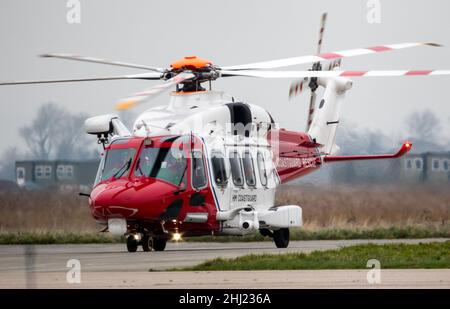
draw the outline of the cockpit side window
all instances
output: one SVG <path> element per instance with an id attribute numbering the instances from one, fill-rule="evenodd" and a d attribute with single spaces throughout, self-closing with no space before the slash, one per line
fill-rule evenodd
<path id="1" fill-rule="evenodd" d="M 192 164 L 192 184 L 193 188 L 197 189 L 201 189 L 207 185 L 206 170 L 205 171 L 203 152 L 199 151 L 194 151 L 193 153 Z"/>
<path id="2" fill-rule="evenodd" d="M 170 147 L 156 148 L 148 147 L 143 149 L 136 165 L 135 172 L 135 176 L 141 176 L 164 180 L 178 186 L 184 185 L 185 187 L 187 164 L 184 152 L 176 147 Z"/>
<path id="3" fill-rule="evenodd" d="M 211 160 L 212 168 L 215 181 L 216 184 L 221 187 L 226 187 L 228 182 L 226 168 L 225 162 L 224 158 L 222 154 L 218 152 L 214 152 L 212 155 Z"/>

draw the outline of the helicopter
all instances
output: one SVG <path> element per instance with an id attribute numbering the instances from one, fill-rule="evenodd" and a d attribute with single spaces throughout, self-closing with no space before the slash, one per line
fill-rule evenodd
<path id="1" fill-rule="evenodd" d="M 436 43 L 419 42 L 384 45 L 326 53 L 321 52 L 327 14 L 322 15 L 317 54 L 230 66 L 219 66 L 209 60 L 194 56 L 187 56 L 170 64 L 168 68 L 157 67 L 68 54 L 46 54 L 42 57 L 88 62 L 146 70 L 146 73 L 73 79 L 1 82 L 3 86 L 12 85 L 111 80 L 163 80 L 159 84 L 120 100 L 116 105 L 117 110 L 126 110 L 145 103 L 156 96 L 175 88 L 170 94 L 168 104 L 150 108 L 138 116 L 131 129 L 127 128 L 116 114 L 107 114 L 91 117 L 85 121 L 86 132 L 95 136 L 104 149 L 92 191 L 88 194 L 91 213 L 94 219 L 105 227 L 103 231 L 125 237 L 128 252 L 136 252 L 139 247 L 144 251 L 163 251 L 169 239 L 179 240 L 183 237 L 209 235 L 246 235 L 256 233 L 272 238 L 277 248 L 288 248 L 291 228 L 301 227 L 303 220 L 302 208 L 298 205 L 275 205 L 275 192 L 280 185 L 311 173 L 327 163 L 355 160 L 391 159 L 401 157 L 412 149 L 412 143 L 406 141 L 396 153 L 386 154 L 341 156 L 335 138 L 340 119 L 340 109 L 346 94 L 353 86 L 352 78 L 396 76 L 431 76 L 450 75 L 450 70 L 349 71 L 341 69 L 342 59 L 351 57 L 423 46 L 440 47 Z M 258 105 L 236 100 L 225 92 L 212 89 L 212 82 L 224 77 L 279 78 L 294 80 L 288 92 L 291 99 L 309 89 L 310 97 L 306 131 L 300 132 L 281 128 L 268 111 Z M 311 69 L 298 71 L 282 71 L 274 69 L 311 63 Z M 320 87 L 324 90 L 321 98 L 317 101 L 317 91 Z"/>

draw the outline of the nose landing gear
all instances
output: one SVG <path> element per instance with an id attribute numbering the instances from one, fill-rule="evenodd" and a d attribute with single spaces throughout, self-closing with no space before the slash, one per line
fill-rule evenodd
<path id="1" fill-rule="evenodd" d="M 148 235 L 144 235 L 142 238 L 141 242 L 143 251 L 146 252 L 148 252 L 152 250 L 153 244 L 153 238 Z"/>
<path id="2" fill-rule="evenodd" d="M 128 235 L 126 243 L 128 252 L 136 252 L 138 247 L 139 243 L 138 239 L 134 236 L 136 235 Z"/>
<path id="3" fill-rule="evenodd" d="M 153 247 L 155 251 L 164 251 L 167 242 L 167 238 L 155 237 L 153 237 Z"/>
<path id="4" fill-rule="evenodd" d="M 144 252 L 149 252 L 153 250 L 156 251 L 164 251 L 167 243 L 167 238 L 162 236 L 152 236 L 148 234 L 144 234 L 141 238 L 138 234 L 134 234 L 127 237 L 126 244 L 128 252 L 136 252 L 140 244 Z"/>

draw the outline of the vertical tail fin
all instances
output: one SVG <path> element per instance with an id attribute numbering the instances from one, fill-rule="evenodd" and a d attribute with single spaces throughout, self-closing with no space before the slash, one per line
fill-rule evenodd
<path id="1" fill-rule="evenodd" d="M 325 88 L 324 94 L 314 112 L 314 116 L 310 127 L 308 133 L 317 143 L 321 145 L 320 149 L 321 153 L 330 154 L 336 153 L 339 148 L 335 143 L 336 130 L 340 120 L 340 110 L 343 99 L 344 100 L 346 91 L 350 89 L 352 85 L 352 81 L 346 78 L 338 77 L 340 78 L 319 78 L 318 81 L 319 85 Z"/>

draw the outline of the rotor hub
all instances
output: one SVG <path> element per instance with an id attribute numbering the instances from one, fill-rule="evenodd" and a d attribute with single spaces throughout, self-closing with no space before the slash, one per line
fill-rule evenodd
<path id="1" fill-rule="evenodd" d="M 209 60 L 205 59 L 195 56 L 185 56 L 185 57 L 181 59 L 174 62 L 170 65 L 173 70 L 181 70 L 185 69 L 192 70 L 196 70 L 200 69 L 209 68 L 212 64 L 213 63 Z"/>

